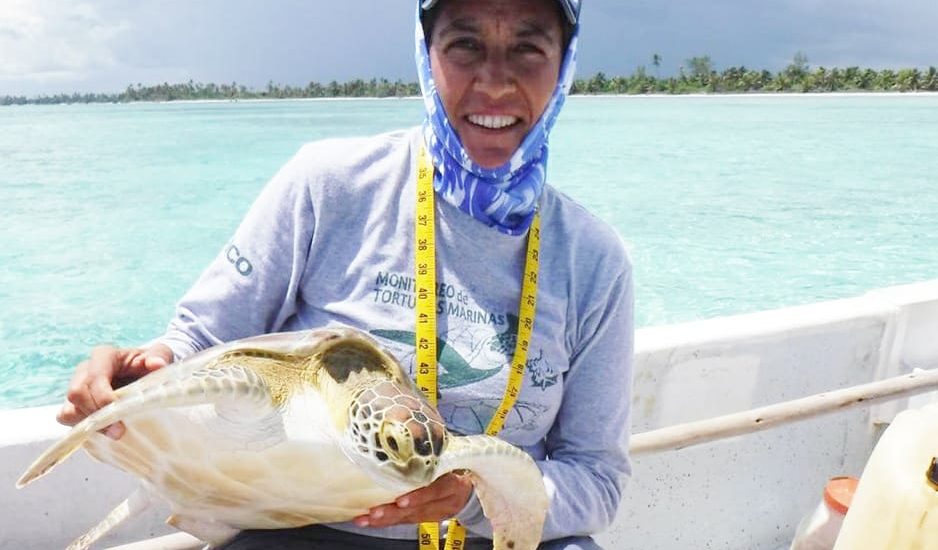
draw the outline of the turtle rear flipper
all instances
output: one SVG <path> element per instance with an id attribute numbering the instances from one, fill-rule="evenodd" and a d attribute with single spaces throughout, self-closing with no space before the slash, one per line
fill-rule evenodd
<path id="1" fill-rule="evenodd" d="M 452 437 L 445 451 L 441 456 L 438 470 L 440 474 L 460 469 L 468 470 L 485 515 L 492 522 L 495 550 L 535 550 L 540 542 L 549 502 L 540 470 L 527 453 L 497 438 L 486 435 Z"/>
<path id="2" fill-rule="evenodd" d="M 201 519 L 196 519 L 183 515 L 172 514 L 166 521 L 167 524 L 179 530 L 189 534 L 206 543 L 206 545 L 203 550 L 218 547 L 229 541 L 241 531 L 219 522 Z"/>
<path id="3" fill-rule="evenodd" d="M 74 426 L 68 434 L 38 457 L 16 483 L 18 489 L 44 475 L 75 452 L 92 434 L 133 415 L 161 408 L 224 402 L 228 399 L 234 399 L 241 403 L 254 402 L 261 406 L 270 406 L 271 400 L 269 389 L 265 381 L 251 369 L 236 365 L 231 365 L 218 368 L 205 368 L 176 377 L 165 378 L 157 384 L 146 384 L 146 378 L 122 388 L 118 400 L 96 411 Z"/>
<path id="4" fill-rule="evenodd" d="M 84 550 L 118 525 L 147 509 L 152 504 L 152 495 L 144 486 L 140 486 L 126 499 L 105 516 L 103 520 L 94 527 L 67 546 L 67 550 Z"/>

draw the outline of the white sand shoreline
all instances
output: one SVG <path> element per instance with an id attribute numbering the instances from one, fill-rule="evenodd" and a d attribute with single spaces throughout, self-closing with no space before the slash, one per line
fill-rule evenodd
<path id="1" fill-rule="evenodd" d="M 586 98 L 590 99 L 601 98 L 682 98 L 757 97 L 761 98 L 772 97 L 923 97 L 938 97 L 938 91 L 892 92 L 764 92 L 664 94 L 660 93 L 638 94 L 585 94 L 579 93 L 571 95 L 567 99 Z M 299 98 L 259 98 L 237 99 L 192 99 L 165 101 L 136 101 L 131 103 L 235 103 L 241 102 L 250 103 L 263 103 L 285 101 L 339 102 L 346 101 L 422 100 L 422 96 L 395 96 L 391 97 L 333 97 Z"/>
<path id="2" fill-rule="evenodd" d="M 828 97 L 838 98 L 849 97 L 938 97 L 938 91 L 889 92 L 883 91 L 840 91 L 838 92 L 755 92 L 671 94 L 659 93 L 637 94 L 586 94 L 578 93 L 569 96 L 567 100 L 613 98 L 630 98 L 634 99 L 651 98 L 655 99 L 670 98 L 783 98 Z M 42 104 L 38 106 L 61 105 L 101 105 L 168 104 L 252 103 L 295 102 L 351 102 L 374 101 L 422 101 L 422 96 L 391 96 L 389 97 L 325 97 L 303 98 L 255 98 L 233 99 L 184 99 L 160 101 L 145 100 L 122 102 L 58 103 Z M 12 107 L 36 106 L 36 104 L 19 105 L 19 104 L 6 105 Z"/>
<path id="3" fill-rule="evenodd" d="M 601 98 L 605 97 L 628 98 L 679 98 L 683 97 L 706 98 L 735 97 L 755 97 L 759 98 L 778 97 L 904 97 L 938 97 L 938 91 L 892 92 L 885 92 L 881 91 L 873 92 L 864 91 L 856 92 L 847 91 L 845 92 L 750 92 L 714 93 L 664 94 L 660 93 L 638 94 L 578 94 L 572 95 L 567 99 L 578 98 Z"/>

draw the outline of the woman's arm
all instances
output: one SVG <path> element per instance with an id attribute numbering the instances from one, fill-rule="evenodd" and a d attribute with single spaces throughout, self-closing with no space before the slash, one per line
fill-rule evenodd
<path id="1" fill-rule="evenodd" d="M 177 305 L 176 313 L 164 335 L 157 340 L 171 348 L 176 360 L 219 343 L 278 330 L 295 311 L 299 283 L 306 265 L 315 219 L 309 195 L 308 174 L 311 160 L 305 148 L 279 171 L 265 187 L 248 212 L 232 238 Z"/>

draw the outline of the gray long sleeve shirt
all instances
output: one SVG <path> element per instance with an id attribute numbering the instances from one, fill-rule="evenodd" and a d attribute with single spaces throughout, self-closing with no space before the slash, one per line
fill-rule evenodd
<path id="1" fill-rule="evenodd" d="M 414 375 L 414 236 L 416 156 L 422 142 L 418 128 L 368 138 L 319 141 L 304 147 L 267 185 L 232 238 L 179 303 L 176 315 L 160 341 L 172 347 L 177 359 L 218 343 L 257 334 L 334 325 L 352 326 L 372 334 Z M 544 540 L 600 532 L 613 520 L 630 466 L 627 455 L 633 342 L 632 270 L 622 242 L 614 230 L 548 184 L 540 201 L 542 224 L 536 318 L 522 391 L 499 436 L 531 453 L 543 473 L 551 504 L 544 530 Z M 504 393 L 514 348 L 526 238 L 505 235 L 480 223 L 439 199 L 436 208 L 438 334 L 442 348 L 439 367 L 439 410 L 452 431 L 465 434 L 482 433 Z M 473 534 L 491 537 L 491 528 L 474 498 L 458 516 Z M 360 528 L 348 523 L 334 527 L 381 537 L 416 538 L 416 527 Z"/>

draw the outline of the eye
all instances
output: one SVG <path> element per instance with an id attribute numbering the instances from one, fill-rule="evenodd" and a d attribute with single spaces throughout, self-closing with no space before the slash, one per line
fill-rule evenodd
<path id="1" fill-rule="evenodd" d="M 482 48 L 481 47 L 477 40 L 467 37 L 458 38 L 449 43 L 447 49 L 455 49 L 467 51 L 476 51 Z"/>
<path id="2" fill-rule="evenodd" d="M 533 43 L 521 43 L 516 46 L 516 51 L 520 53 L 536 53 L 538 54 L 543 53 L 543 50 L 537 45 Z"/>
<path id="3" fill-rule="evenodd" d="M 450 60 L 458 64 L 462 64 L 471 63 L 479 59 L 483 54 L 484 48 L 482 43 L 477 39 L 473 37 L 467 37 L 456 37 L 452 40 L 446 43 L 443 52 Z"/>
<path id="4" fill-rule="evenodd" d="M 446 42 L 443 48 L 443 55 L 452 62 L 458 65 L 469 65 L 476 62 L 484 55 L 482 43 L 478 39 L 468 36 L 454 37 L 452 41 Z"/>
<path id="5" fill-rule="evenodd" d="M 513 54 L 522 60 L 532 62 L 538 62 L 547 57 L 547 50 L 540 44 L 533 42 L 523 42 L 516 44 L 513 48 Z"/>

